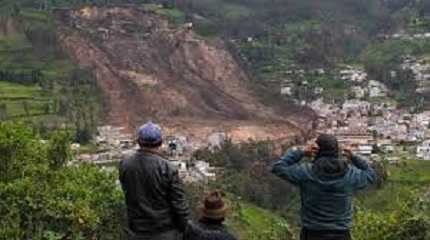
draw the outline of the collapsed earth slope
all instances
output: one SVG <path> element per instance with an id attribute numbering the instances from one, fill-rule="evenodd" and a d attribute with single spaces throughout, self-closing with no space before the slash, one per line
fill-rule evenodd
<path id="1" fill-rule="evenodd" d="M 188 27 L 172 28 L 165 18 L 142 9 L 121 6 L 123 7 L 88 7 L 71 10 L 59 10 L 55 12 L 59 27 L 61 44 L 64 48 L 79 64 L 91 68 L 104 94 L 109 111 L 105 115 L 107 122 L 112 125 L 125 127 L 132 131 L 136 126 L 149 119 L 160 121 L 170 134 L 183 131 L 186 135 L 204 138 L 214 132 L 220 131 L 229 133 L 234 140 L 246 140 L 251 137 L 258 140 L 290 138 L 301 131 L 284 117 L 277 115 L 273 109 L 262 104 L 247 88 L 248 77 L 229 53 L 221 42 L 209 42 L 200 38 Z"/>

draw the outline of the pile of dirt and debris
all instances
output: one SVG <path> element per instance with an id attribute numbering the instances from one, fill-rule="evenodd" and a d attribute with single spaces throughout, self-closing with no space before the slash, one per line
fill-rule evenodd
<path id="1" fill-rule="evenodd" d="M 88 7 L 71 10 L 59 10 L 55 12 L 59 24 L 60 40 L 65 50 L 81 65 L 86 66 L 93 70 L 98 82 L 104 93 L 107 105 L 106 118 L 107 123 L 131 130 L 144 121 L 151 119 L 159 122 L 170 131 L 178 131 L 189 130 L 188 134 L 195 135 L 203 134 L 203 138 L 220 131 L 230 133 L 231 137 L 239 139 L 250 138 L 258 140 L 288 138 L 299 133 L 300 129 L 289 118 L 288 111 L 280 114 L 270 107 L 264 105 L 247 88 L 249 80 L 247 75 L 226 49 L 221 41 L 208 41 L 197 36 L 188 25 L 183 27 L 171 27 L 166 19 L 154 13 L 134 7 Z M 310 123 L 311 118 L 304 114 L 300 118 L 301 124 Z"/>

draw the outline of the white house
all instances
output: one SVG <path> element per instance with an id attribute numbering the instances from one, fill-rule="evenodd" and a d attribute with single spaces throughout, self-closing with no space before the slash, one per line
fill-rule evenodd
<path id="1" fill-rule="evenodd" d="M 226 133 L 222 132 L 215 132 L 210 135 L 207 140 L 209 148 L 213 149 L 214 148 L 221 147 L 222 144 L 227 140 L 227 136 Z"/>
<path id="2" fill-rule="evenodd" d="M 177 169 L 180 177 L 183 179 L 187 174 L 188 170 L 186 162 L 182 161 L 170 161 Z"/>
<path id="3" fill-rule="evenodd" d="M 365 144 L 367 145 L 358 145 L 357 150 L 356 148 L 356 153 L 364 156 L 371 156 L 373 150 L 373 146 L 369 144 Z"/>
<path id="4" fill-rule="evenodd" d="M 383 97 L 387 96 L 388 90 L 388 88 L 382 83 L 374 80 L 370 80 L 368 86 L 369 91 L 369 95 L 371 98 L 376 97 Z"/>
<path id="5" fill-rule="evenodd" d="M 352 92 L 355 98 L 360 99 L 361 99 L 365 97 L 367 93 L 367 90 L 359 86 L 353 86 L 351 89 Z"/>
<path id="6" fill-rule="evenodd" d="M 430 140 L 427 140 L 422 143 L 422 144 L 417 147 L 417 156 L 419 159 L 426 160 L 430 160 Z"/>
<path id="7" fill-rule="evenodd" d="M 213 180 L 216 178 L 216 174 L 212 171 L 216 170 L 212 167 L 211 167 L 209 163 L 202 161 L 196 161 L 194 167 L 190 173 L 191 173 L 193 180 L 198 182 L 201 181 L 206 182 L 209 180 Z"/>
<path id="8" fill-rule="evenodd" d="M 292 87 L 290 86 L 284 86 L 282 87 L 281 88 L 281 95 L 284 95 L 291 96 L 293 92 L 292 89 Z"/>

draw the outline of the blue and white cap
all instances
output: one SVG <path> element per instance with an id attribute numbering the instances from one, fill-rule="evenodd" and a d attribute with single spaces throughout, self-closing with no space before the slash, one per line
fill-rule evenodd
<path id="1" fill-rule="evenodd" d="M 141 145 L 145 146 L 146 147 L 157 147 L 161 146 L 163 140 L 162 139 L 162 135 L 160 126 L 150 121 L 139 128 L 138 133 L 138 139 Z"/>

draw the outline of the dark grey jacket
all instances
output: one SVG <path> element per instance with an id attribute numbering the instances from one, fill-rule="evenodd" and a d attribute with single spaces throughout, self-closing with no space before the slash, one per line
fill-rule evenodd
<path id="1" fill-rule="evenodd" d="M 138 150 L 133 156 L 121 162 L 119 172 L 121 184 L 125 195 L 129 224 L 129 229 L 133 236 L 142 237 L 152 237 L 164 232 L 175 231 L 184 232 L 188 221 L 189 211 L 184 191 L 176 168 L 158 154 L 142 150 Z"/>
<path id="2" fill-rule="evenodd" d="M 210 223 L 206 223 L 200 222 L 196 223 L 190 222 L 184 235 L 184 240 L 236 240 L 236 238 L 225 229 L 224 225 L 220 224 Z"/>

